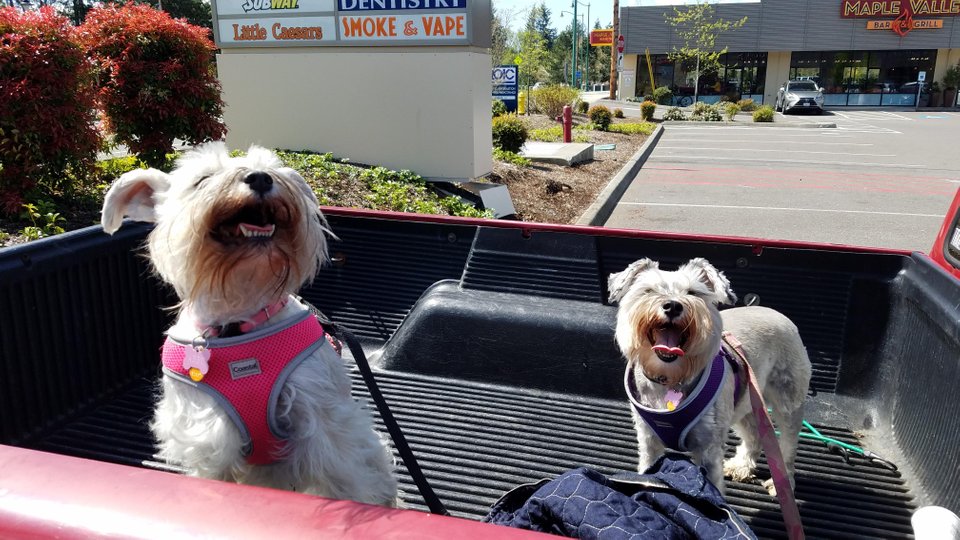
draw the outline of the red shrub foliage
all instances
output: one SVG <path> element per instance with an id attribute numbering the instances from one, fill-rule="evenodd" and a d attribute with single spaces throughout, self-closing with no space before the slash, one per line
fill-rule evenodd
<path id="1" fill-rule="evenodd" d="M 125 144 L 143 160 L 154 167 L 164 164 L 164 155 L 172 150 L 174 138 L 179 138 L 195 144 L 224 137 L 225 127 L 220 120 L 223 104 L 220 95 L 220 86 L 214 75 L 211 60 L 215 47 L 209 37 L 209 30 L 172 18 L 168 14 L 145 5 L 131 3 L 123 6 L 105 6 L 91 10 L 80 30 L 82 39 L 100 69 L 100 85 L 99 99 L 108 121 L 108 127 L 116 136 L 116 141 Z"/>
<path id="2" fill-rule="evenodd" d="M 44 181 L 55 187 L 61 181 L 65 169 L 72 167 L 82 168 L 92 164 L 100 144 L 100 136 L 95 124 L 93 73 L 74 29 L 67 18 L 56 15 L 53 7 L 45 7 L 37 11 L 22 12 L 10 7 L 0 9 L 0 212 L 11 214 L 20 212 L 24 193 Z"/>

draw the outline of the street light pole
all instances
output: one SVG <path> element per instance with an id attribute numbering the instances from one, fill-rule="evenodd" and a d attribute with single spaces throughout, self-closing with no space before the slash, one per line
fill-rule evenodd
<path id="1" fill-rule="evenodd" d="M 590 61 L 591 47 L 589 38 L 590 26 L 590 3 L 587 3 L 587 18 L 585 28 L 585 32 L 587 33 L 586 64 L 585 73 L 586 75 L 584 83 L 584 87 L 585 91 L 589 91 L 590 67 Z"/>
<path id="2" fill-rule="evenodd" d="M 572 87 L 577 88 L 577 79 L 576 75 L 577 67 L 577 43 L 578 39 L 577 24 L 577 7 L 578 1 L 576 0 L 572 0 L 573 15 L 572 13 L 573 19 L 572 26 L 573 30 L 572 41 L 572 75 L 571 79 L 573 82 Z"/>

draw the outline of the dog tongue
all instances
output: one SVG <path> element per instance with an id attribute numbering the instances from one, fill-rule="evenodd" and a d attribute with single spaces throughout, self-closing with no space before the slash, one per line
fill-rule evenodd
<path id="1" fill-rule="evenodd" d="M 684 356 L 684 351 L 678 347 L 681 339 L 681 336 L 677 329 L 672 327 L 667 327 L 654 332 L 654 336 L 655 342 L 652 348 L 654 351 L 670 355 Z"/>

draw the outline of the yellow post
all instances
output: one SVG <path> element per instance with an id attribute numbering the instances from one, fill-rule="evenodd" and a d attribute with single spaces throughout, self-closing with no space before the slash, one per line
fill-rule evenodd
<path id="1" fill-rule="evenodd" d="M 651 57 L 649 52 L 649 48 L 646 48 L 645 52 L 646 54 L 646 58 L 650 80 L 651 88 L 651 96 L 654 90 L 656 89 L 654 75 L 652 67 Z"/>

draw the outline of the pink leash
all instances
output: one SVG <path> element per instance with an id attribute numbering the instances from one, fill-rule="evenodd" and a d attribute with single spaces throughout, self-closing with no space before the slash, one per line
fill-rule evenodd
<path id="1" fill-rule="evenodd" d="M 730 332 L 723 332 L 723 338 L 742 360 L 748 376 L 748 388 L 751 399 L 751 406 L 753 413 L 757 420 L 758 432 L 763 450 L 767 457 L 767 461 L 783 515 L 788 537 L 792 540 L 801 540 L 805 538 L 800 516 L 794 493 L 786 474 L 784 460 L 776 436 L 775 429 L 769 416 L 755 376 L 748 362 L 741 343 Z"/>

